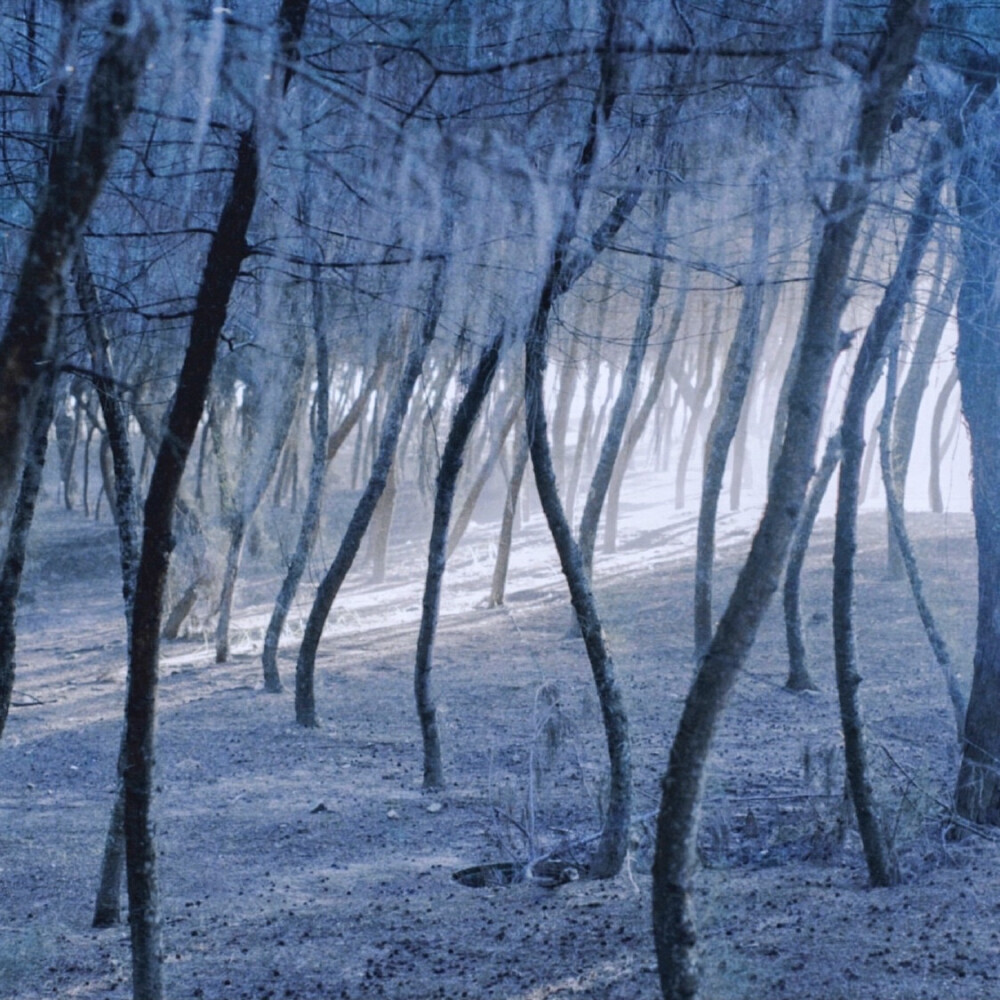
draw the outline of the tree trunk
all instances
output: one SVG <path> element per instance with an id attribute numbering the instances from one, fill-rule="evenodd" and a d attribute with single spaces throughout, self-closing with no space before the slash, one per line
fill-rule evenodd
<path id="1" fill-rule="evenodd" d="M 592 579 L 594 552 L 599 522 L 616 464 L 620 456 L 625 429 L 637 390 L 662 284 L 664 254 L 667 241 L 667 212 L 670 196 L 670 188 L 661 180 L 654 194 L 653 221 L 655 228 L 652 244 L 649 271 L 644 285 L 633 338 L 618 394 L 614 403 L 598 461 L 592 477 L 579 527 L 578 540 L 585 571 Z M 662 161 L 659 165 L 662 174 L 666 173 L 666 164 Z M 665 145 L 664 136 L 659 134 L 659 146 Z"/>
<path id="2" fill-rule="evenodd" d="M 157 16 L 141 9 L 121 25 L 122 11 L 115 7 L 103 50 L 91 75 L 81 114 L 73 134 L 56 142 L 15 291 L 8 320 L 0 346 L 0 510 L 4 507 L 21 468 L 21 458 L 46 366 L 52 361 L 58 316 L 65 294 L 65 269 L 69 265 L 135 103 L 139 81 L 157 37 Z"/>
<path id="3" fill-rule="evenodd" d="M 362 416 L 383 373 L 386 359 L 384 351 L 379 350 L 373 371 L 366 381 L 360 394 L 349 409 L 333 434 L 329 435 L 329 349 L 320 316 L 314 321 L 317 375 L 313 453 L 306 504 L 295 549 L 276 601 L 264 640 L 262 658 L 265 691 L 278 694 L 282 689 L 277 663 L 277 653 L 282 631 L 319 532 L 322 496 L 326 470 Z"/>
<path id="4" fill-rule="evenodd" d="M 475 478 L 455 519 L 448 542 L 448 559 L 453 555 L 471 520 L 478 500 L 503 451 L 507 439 L 523 408 L 523 398 L 517 398 L 511 402 L 501 426 L 486 458 L 481 464 Z"/>
<path id="5" fill-rule="evenodd" d="M 789 661 L 789 670 L 785 686 L 790 691 L 817 690 L 808 669 L 801 617 L 801 575 L 813 528 L 828 487 L 841 456 L 840 436 L 838 432 L 828 439 L 821 465 L 813 479 L 790 546 L 783 591 L 783 604 Z"/>
<path id="6" fill-rule="evenodd" d="M 517 509 L 517 503 L 530 454 L 528 440 L 526 434 L 520 434 L 506 494 L 500 533 L 497 546 L 497 555 L 491 585 L 489 608 L 495 608 L 504 604 L 505 589 L 511 549 L 513 528 Z"/>
<path id="7" fill-rule="evenodd" d="M 847 777 L 872 886 L 892 886 L 899 881 L 898 868 L 878 811 L 869 779 L 865 735 L 858 693 L 860 683 L 853 616 L 855 555 L 861 463 L 864 451 L 864 421 L 866 408 L 879 377 L 891 338 L 898 329 L 922 258 L 931 236 L 944 174 L 942 143 L 935 139 L 928 150 L 928 160 L 911 213 L 907 234 L 896 267 L 865 335 L 847 393 L 840 430 L 842 449 L 837 504 L 833 567 L 833 633 L 838 694 L 845 749 Z"/>
<path id="8" fill-rule="evenodd" d="M 27 448 L 25 454 L 25 463 L 9 529 L 7 544 L 0 570 L 0 738 L 3 734 L 11 703 L 15 674 L 16 627 L 17 605 L 26 554 L 27 542 L 34 515 L 48 443 L 48 433 L 52 423 L 54 404 L 54 365 L 50 363 L 41 383 Z"/>
<path id="9" fill-rule="evenodd" d="M 615 553 L 617 546 L 617 531 L 620 496 L 624 478 L 636 447 L 644 431 L 662 390 L 668 364 L 684 312 L 687 296 L 686 281 L 679 291 L 645 396 L 625 434 L 615 465 L 609 487 L 605 520 L 603 547 L 604 553 Z"/>
<path id="10" fill-rule="evenodd" d="M 963 755 L 956 786 L 955 807 L 959 816 L 973 823 L 1000 826 L 1000 707 L 1000 423 L 996 420 L 1000 407 L 1000 338 L 1000 301 L 995 290 L 1000 268 L 1000 249 L 995 238 L 1000 229 L 1000 158 L 995 145 L 996 113 L 977 130 L 978 147 L 965 148 L 956 193 L 961 225 L 964 277 L 958 300 L 959 337 L 956 360 L 961 389 L 962 409 L 969 433 L 972 461 L 972 507 L 975 520 L 978 563 L 978 610 L 972 682 L 965 724 Z"/>
<path id="11" fill-rule="evenodd" d="M 788 418 L 782 448 L 769 484 L 768 501 L 746 562 L 708 650 L 698 668 L 679 723 L 662 787 L 653 870 L 653 926 L 663 1000 L 690 1000 L 697 995 L 699 982 L 695 948 L 697 938 L 691 893 L 697 862 L 697 817 L 704 786 L 705 768 L 716 724 L 755 637 L 761 619 L 776 587 L 812 472 L 823 407 L 830 380 L 850 258 L 867 200 L 871 173 L 883 145 L 886 131 L 900 90 L 909 72 L 926 16 L 926 3 L 919 0 L 893 0 L 889 11 L 887 36 L 874 52 L 863 83 L 862 102 L 852 153 L 844 158 L 825 219 L 823 237 L 810 287 L 798 366 L 789 395 Z"/>
<path id="12" fill-rule="evenodd" d="M 565 477 L 568 428 L 571 408 L 579 376 L 578 365 L 579 342 L 575 337 L 570 340 L 568 352 L 561 365 L 558 391 L 552 421 L 552 446 L 554 470 L 558 481 L 563 481 Z"/>
<path id="13" fill-rule="evenodd" d="M 297 723 L 307 727 L 319 726 L 315 705 L 314 677 L 316 656 L 325 623 L 337 594 L 353 563 L 387 481 L 411 395 L 422 370 L 427 351 L 434 336 L 443 305 L 446 267 L 440 259 L 435 266 L 421 329 L 409 352 L 405 367 L 382 423 L 378 450 L 367 485 L 357 505 L 339 546 L 337 554 L 319 586 L 305 627 L 296 665 L 295 705 Z M 451 234 L 451 224 L 446 218 L 442 231 L 445 238 Z"/>
<path id="14" fill-rule="evenodd" d="M 599 334 L 592 338 L 587 364 L 587 375 L 584 387 L 584 405 L 580 421 L 566 493 L 566 507 L 567 517 L 572 521 L 581 477 L 583 472 L 584 459 L 589 447 L 590 439 L 595 420 L 595 412 L 594 399 L 601 369 L 601 338 Z M 606 298 L 604 298 L 597 322 L 597 330 L 603 330 L 606 310 Z"/>
<path id="15" fill-rule="evenodd" d="M 140 549 L 138 534 L 138 511 L 135 476 L 128 429 L 128 415 L 115 382 L 108 332 L 104 323 L 85 245 L 81 243 L 74 262 L 75 283 L 93 368 L 97 374 L 97 391 L 106 429 L 106 437 L 113 464 L 112 489 L 106 489 L 118 531 L 127 650 L 129 669 L 126 683 L 130 684 L 131 646 L 133 607 Z M 125 865 L 124 816 L 124 771 L 126 760 L 125 733 L 122 729 L 117 766 L 117 787 L 106 836 L 92 925 L 97 928 L 112 926 L 120 921 L 120 897 Z"/>
<path id="16" fill-rule="evenodd" d="M 494 338 L 483 352 L 466 391 L 456 411 L 442 455 L 437 481 L 432 529 L 428 550 L 428 561 L 422 607 L 422 616 L 416 650 L 414 684 L 416 704 L 423 742 L 423 788 L 434 789 L 443 787 L 444 775 L 435 704 L 430 682 L 442 584 L 445 568 L 448 530 L 457 479 L 461 469 L 463 452 L 495 375 L 504 338 L 502 332 Z"/>
<path id="17" fill-rule="evenodd" d="M 944 507 L 941 486 L 941 477 L 942 457 L 953 437 L 950 433 L 943 444 L 941 431 L 943 420 L 951 395 L 958 383 L 958 368 L 953 368 L 941 389 L 936 401 L 932 419 L 930 447 L 930 467 L 928 489 L 930 507 L 934 513 L 943 513 Z"/>
<path id="18" fill-rule="evenodd" d="M 907 374 L 895 403 L 891 434 L 891 462 L 895 495 L 901 508 L 905 510 L 906 480 L 915 437 L 919 412 L 944 330 L 955 303 L 961 282 L 961 267 L 954 267 L 942 290 L 939 283 L 932 294 L 914 344 Z M 907 571 L 897 541 L 892 514 L 887 509 L 888 525 L 888 569 L 890 579 L 901 579 Z M 944 257 L 946 252 L 942 249 L 940 253 Z"/>
<path id="19" fill-rule="evenodd" d="M 884 411 L 880 437 L 880 464 L 893 537 L 930 645 L 943 676 L 955 718 L 957 738 L 960 745 L 963 739 L 966 710 L 965 698 L 955 673 L 946 641 L 938 628 L 932 611 L 923 594 L 923 584 L 916 558 L 905 524 L 905 511 L 897 491 L 898 481 L 897 471 L 893 464 L 893 450 L 889 446 L 896 390 L 898 351 L 898 343 L 889 355 Z"/>
<path id="20" fill-rule="evenodd" d="M 246 234 L 257 196 L 258 162 L 256 146 L 251 132 L 241 134 L 232 185 L 209 249 L 196 299 L 189 340 L 167 425 L 155 462 L 144 512 L 144 535 L 137 577 L 132 634 L 132 669 L 126 704 L 125 829 L 127 876 L 132 952 L 133 989 L 136 1000 L 162 1000 L 162 957 L 155 835 L 151 813 L 154 784 L 156 698 L 161 617 L 172 542 L 172 522 L 179 486 L 208 393 L 218 340 L 225 322 L 231 293 L 247 251 Z"/>
<path id="21" fill-rule="evenodd" d="M 302 386 L 306 349 L 299 335 L 287 350 L 289 360 L 277 377 L 271 378 L 266 393 L 275 395 L 278 401 L 262 447 L 253 446 L 260 440 L 257 424 L 261 416 L 262 394 L 258 387 L 251 396 L 248 386 L 244 394 L 244 445 L 238 485 L 226 518 L 229 530 L 229 545 L 221 592 L 216 634 L 216 663 L 224 663 L 229 659 L 232 606 L 245 542 L 252 520 L 272 481 L 295 420 L 298 399 L 303 390 Z M 224 457 L 219 454 L 220 469 Z"/>
<path id="22" fill-rule="evenodd" d="M 751 379 L 759 335 L 768 262 L 767 258 L 770 224 L 769 185 L 766 173 L 761 172 L 755 182 L 753 196 L 753 227 L 749 276 L 744 293 L 734 335 L 720 383 L 719 400 L 706 443 L 702 491 L 699 512 L 697 536 L 693 619 L 695 656 L 696 660 L 707 650 L 713 631 L 712 608 L 712 585 L 717 509 L 730 447 L 737 429 Z"/>
<path id="23" fill-rule="evenodd" d="M 706 411 L 714 380 L 716 350 L 721 333 L 725 298 L 719 297 L 710 333 L 701 339 L 696 363 L 696 369 L 692 376 L 693 383 L 685 394 L 685 401 L 689 403 L 689 417 L 682 440 L 675 480 L 675 509 L 680 510 L 685 507 L 688 469 L 699 435 L 703 415 Z M 681 386 L 679 374 L 677 386 Z"/>

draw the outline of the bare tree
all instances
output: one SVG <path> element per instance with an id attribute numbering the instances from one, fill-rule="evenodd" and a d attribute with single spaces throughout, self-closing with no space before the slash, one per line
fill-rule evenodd
<path id="1" fill-rule="evenodd" d="M 60 138 L 53 151 L 4 333 L 0 343 L 0 509 L 4 506 L 18 474 L 22 452 L 45 368 L 52 363 L 57 322 L 65 294 L 65 274 L 134 107 L 142 74 L 157 37 L 157 14 L 147 6 L 131 7 L 117 2 L 112 9 L 104 48 L 93 70 L 81 114 L 72 134 Z"/>
<path id="2" fill-rule="evenodd" d="M 653 872 L 653 925 L 661 987 L 665 1000 L 688 1000 L 698 994 L 697 939 L 691 892 L 696 863 L 697 816 L 703 788 L 707 758 L 718 718 L 752 644 L 764 612 L 776 587 L 812 472 L 822 412 L 836 352 L 837 333 L 850 257 L 869 195 L 871 179 L 900 92 L 913 63 L 928 11 L 924 0 L 893 0 L 887 11 L 886 30 L 876 41 L 864 72 L 859 113 L 849 152 L 844 158 L 831 196 L 808 298 L 797 367 L 791 389 L 783 445 L 770 482 L 766 507 L 732 596 L 696 672 L 673 743 L 667 773 L 663 776 Z"/>

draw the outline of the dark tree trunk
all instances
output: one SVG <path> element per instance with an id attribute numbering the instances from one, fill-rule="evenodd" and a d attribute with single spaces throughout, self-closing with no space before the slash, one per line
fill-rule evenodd
<path id="1" fill-rule="evenodd" d="M 753 227 L 749 278 L 746 283 L 734 335 L 720 383 L 719 399 L 706 444 L 697 536 L 693 617 L 695 658 L 700 658 L 707 648 L 713 631 L 712 608 L 712 585 L 715 543 L 715 525 L 726 465 L 732 441 L 738 426 L 751 379 L 759 334 L 767 270 L 767 251 L 770 227 L 769 184 L 765 172 L 756 179 L 753 196 Z"/>
<path id="2" fill-rule="evenodd" d="M 422 608 L 422 615 L 416 651 L 414 682 L 416 704 L 423 742 L 423 788 L 434 789 L 444 786 L 444 775 L 435 704 L 430 682 L 442 584 L 445 568 L 448 531 L 456 484 L 462 465 L 463 452 L 494 378 L 504 338 L 504 334 L 498 334 L 484 350 L 455 414 L 443 452 L 439 468 Z"/>
<path id="3" fill-rule="evenodd" d="M 278 694 L 282 689 L 277 663 L 277 653 L 282 631 L 319 532 L 322 496 L 326 470 L 362 416 L 383 373 L 385 364 L 384 352 L 379 352 L 374 369 L 359 395 L 345 415 L 333 434 L 329 435 L 329 350 L 322 322 L 318 316 L 314 325 L 317 372 L 313 453 L 306 504 L 295 549 L 276 601 L 264 640 L 262 657 L 265 691 Z"/>
<path id="4" fill-rule="evenodd" d="M 106 437 L 113 463 L 112 489 L 106 491 L 118 531 L 128 662 L 130 668 L 133 607 L 140 548 L 138 533 L 138 505 L 128 426 L 128 415 L 115 382 L 108 335 L 85 247 L 81 244 L 74 262 L 75 283 L 93 368 L 97 374 L 97 391 L 106 429 Z M 120 895 L 125 866 L 124 801 L 125 733 L 123 728 L 117 767 L 117 788 L 106 837 L 92 925 L 98 928 L 112 926 L 120 921 Z"/>
<path id="5" fill-rule="evenodd" d="M 81 115 L 73 134 L 56 143 L 11 305 L 11 309 L 0 347 L 0 508 L 4 507 L 21 467 L 21 455 L 33 416 L 41 379 L 53 356 L 57 320 L 65 292 L 64 276 L 134 106 L 142 73 L 157 36 L 157 17 L 141 11 L 123 25 L 112 23 L 105 36 L 106 42 L 90 79 Z M 117 7 L 112 16 L 116 20 L 123 15 Z"/>
<path id="6" fill-rule="evenodd" d="M 973 823 L 1000 826 L 1000 631 L 1000 423 L 996 417 L 1000 409 L 1000 337 L 1000 302 L 996 293 L 1000 264 L 1000 249 L 996 238 L 1000 228 L 1000 160 L 995 141 L 996 115 L 979 124 L 978 134 L 967 139 L 956 192 L 961 223 L 964 277 L 958 301 L 959 340 L 956 358 L 964 418 L 968 428 L 972 459 L 972 507 L 975 520 L 978 561 L 978 611 L 972 683 L 966 716 L 963 755 L 956 787 L 955 808 L 960 817 Z"/>
<path id="7" fill-rule="evenodd" d="M 891 337 L 898 331 L 921 260 L 930 239 L 944 176 L 942 143 L 934 141 L 928 153 L 929 159 L 911 213 L 907 234 L 896 267 L 864 338 L 855 366 L 844 407 L 840 433 L 842 448 L 837 504 L 833 568 L 833 631 L 837 684 L 844 741 L 847 777 L 872 886 L 883 887 L 898 883 L 899 874 L 892 847 L 886 835 L 869 780 L 865 734 L 858 692 L 860 684 L 853 615 L 854 591 L 854 570 L 861 461 L 864 453 L 864 420 L 866 407 L 880 375 Z"/>
<path id="8" fill-rule="evenodd" d="M 574 539 L 559 498 L 548 442 L 548 433 L 543 405 L 543 391 L 546 341 L 545 326 L 551 307 L 558 270 L 554 269 L 540 302 L 534 323 L 526 344 L 526 414 L 531 457 L 539 498 L 558 552 L 590 663 L 601 706 L 610 762 L 610 778 L 607 807 L 601 839 L 590 865 L 591 875 L 600 878 L 614 876 L 621 868 L 627 851 L 632 799 L 630 741 L 627 717 L 620 689 L 615 678 L 614 664 L 608 648 L 580 550 Z"/>
<path id="9" fill-rule="evenodd" d="M 681 717 L 662 784 L 653 873 L 653 926 L 663 1000 L 690 1000 L 698 994 L 699 980 L 695 947 L 697 938 L 692 901 L 692 880 L 697 867 L 697 817 L 704 786 L 706 763 L 716 724 L 754 640 L 759 623 L 776 587 L 811 476 L 824 403 L 830 380 L 850 258 L 869 193 L 870 174 L 878 158 L 899 93 L 911 67 L 927 13 L 926 3 L 919 0 L 893 0 L 888 15 L 888 33 L 873 52 L 863 83 L 862 104 L 851 154 L 845 157 L 833 193 L 809 294 L 798 365 L 789 396 L 787 424 L 781 452 L 770 480 L 767 505 L 739 579 L 709 647 L 698 668 Z"/>
<path id="10" fill-rule="evenodd" d="M 957 738 L 960 745 L 963 739 L 966 702 L 953 667 L 946 641 L 938 628 L 932 611 L 923 593 L 923 584 L 914 550 L 905 525 L 905 514 L 902 502 L 896 491 L 898 484 L 897 471 L 893 465 L 893 451 L 889 446 L 896 390 L 898 355 L 898 344 L 889 354 L 886 390 L 886 399 L 880 437 L 880 463 L 888 510 L 890 527 L 922 623 L 930 645 L 943 676 L 955 718 Z"/>
<path id="11" fill-rule="evenodd" d="M 15 677 L 16 627 L 17 605 L 26 553 L 27 542 L 34 515 L 48 443 L 48 434 L 52 423 L 54 404 L 54 365 L 50 363 L 41 382 L 27 448 L 25 452 L 25 463 L 9 529 L 7 544 L 0 570 L 0 738 L 3 734 L 10 707 Z"/>
<path id="12" fill-rule="evenodd" d="M 783 605 L 789 661 L 789 670 L 785 686 L 790 691 L 817 690 L 808 669 L 801 617 L 801 577 L 805 559 L 814 526 L 825 495 L 841 455 L 840 436 L 838 432 L 828 439 L 821 464 L 809 487 L 809 491 L 790 545 L 783 592 Z"/>
<path id="13" fill-rule="evenodd" d="M 443 304 L 446 268 L 443 262 L 437 261 L 435 267 L 421 329 L 410 349 L 406 364 L 382 424 L 378 450 L 367 485 L 357 505 L 342 539 L 336 556 L 320 583 L 305 627 L 296 665 L 295 707 L 297 723 L 307 727 L 319 726 L 315 705 L 314 677 L 316 657 L 324 626 L 335 599 L 353 563 L 387 481 L 411 395 L 422 370 L 427 351 L 434 336 Z M 451 223 L 446 220 L 443 226 L 443 235 L 450 235 Z"/>
<path id="14" fill-rule="evenodd" d="M 868 775 L 867 753 L 858 693 L 860 684 L 853 618 L 854 582 L 854 561 L 861 461 L 864 451 L 864 414 L 884 362 L 890 337 L 897 331 L 934 224 L 939 192 L 944 179 L 943 148 L 936 140 L 929 150 L 929 160 L 912 210 L 907 234 L 896 268 L 866 333 L 850 383 L 841 426 L 842 451 L 834 543 L 833 628 L 837 683 L 844 740 L 847 776 L 872 886 L 886 886 L 897 884 L 899 872 L 875 802 Z"/>
<path id="15" fill-rule="evenodd" d="M 241 134 L 231 189 L 209 248 L 196 300 L 187 347 L 165 433 L 159 446 L 144 510 L 144 527 L 133 614 L 131 679 L 126 703 L 125 832 L 134 993 L 137 1000 L 162 1000 L 162 957 L 155 836 L 151 813 L 154 784 L 156 699 L 161 617 L 171 549 L 173 516 L 180 483 L 206 400 L 219 337 L 225 322 L 231 294 L 247 251 L 246 234 L 257 196 L 258 156 L 252 133 Z"/>

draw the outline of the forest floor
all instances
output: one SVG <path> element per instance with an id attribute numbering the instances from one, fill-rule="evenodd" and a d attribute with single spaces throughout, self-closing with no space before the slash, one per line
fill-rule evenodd
<path id="1" fill-rule="evenodd" d="M 448 576 L 434 671 L 448 781 L 441 793 L 422 793 L 420 743 L 412 696 L 412 667 L 423 571 L 417 544 L 393 553 L 398 570 L 378 589 L 360 565 L 335 608 L 318 661 L 319 730 L 295 726 L 291 688 L 295 646 L 283 649 L 284 694 L 262 693 L 259 642 L 281 576 L 276 566 L 252 565 L 239 593 L 233 660 L 215 666 L 209 639 L 197 634 L 164 645 L 161 676 L 157 803 L 167 993 L 170 998 L 455 998 L 652 1000 L 659 994 L 650 928 L 650 831 L 671 738 L 691 676 L 692 516 L 687 513 L 661 529 L 625 532 L 619 556 L 598 558 L 596 591 L 632 717 L 637 815 L 628 869 L 610 881 L 580 880 L 549 889 L 535 881 L 467 888 L 452 875 L 478 864 L 524 861 L 598 829 L 606 762 L 598 709 L 581 640 L 568 637 L 569 607 L 542 525 L 531 523 L 516 542 L 505 608 L 484 610 L 492 567 L 483 532 L 459 549 Z M 1000 844 L 978 837 L 947 839 L 947 807 L 957 762 L 955 729 L 946 693 L 905 583 L 886 580 L 883 518 L 866 514 L 859 547 L 858 638 L 874 782 L 905 876 L 895 890 L 869 890 L 856 832 L 846 813 L 829 617 L 832 526 L 821 521 L 804 577 L 804 612 L 817 693 L 792 695 L 782 688 L 787 665 L 779 600 L 771 608 L 717 736 L 703 814 L 697 888 L 705 999 L 1000 999 Z M 130 996 L 128 925 L 97 932 L 89 925 L 110 804 L 124 688 L 124 646 L 114 528 L 51 508 L 38 525 L 21 612 L 15 705 L 0 746 L 0 995 L 7 1000 Z M 975 619 L 975 553 L 969 516 L 910 516 L 929 594 L 967 684 Z M 751 521 L 723 518 L 716 594 L 721 606 L 748 541 Z"/>

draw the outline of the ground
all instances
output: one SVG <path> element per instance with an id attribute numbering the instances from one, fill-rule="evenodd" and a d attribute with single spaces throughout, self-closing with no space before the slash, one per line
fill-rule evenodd
<path id="1" fill-rule="evenodd" d="M 626 533 L 621 554 L 597 559 L 596 591 L 629 705 L 634 739 L 637 821 L 627 871 L 607 882 L 576 880 L 552 889 L 532 880 L 470 889 L 452 876 L 472 866 L 527 859 L 597 832 L 605 761 L 598 709 L 582 644 L 570 635 L 566 593 L 537 517 L 523 532 L 511 566 L 507 607 L 489 611 L 478 605 L 489 589 L 491 528 L 474 532 L 451 566 L 434 667 L 448 783 L 440 793 L 422 792 L 419 732 L 412 701 L 412 667 L 422 574 L 418 545 L 396 549 L 397 572 L 376 592 L 360 565 L 335 608 L 318 661 L 319 730 L 296 727 L 291 694 L 295 629 L 280 661 L 287 690 L 277 697 L 261 691 L 259 642 L 280 577 L 275 565 L 250 564 L 240 594 L 232 663 L 215 666 L 209 640 L 196 634 L 163 646 L 157 802 L 167 993 L 171 998 L 596 998 L 652 1000 L 659 994 L 650 929 L 649 830 L 672 734 L 691 673 L 691 514 L 656 529 Z M 696 878 L 706 999 L 1000 998 L 1000 857 L 997 844 L 981 837 L 947 838 L 946 809 L 957 761 L 956 736 L 946 692 L 904 584 L 885 580 L 883 518 L 867 513 L 862 522 L 858 608 L 862 685 L 876 789 L 898 849 L 906 881 L 896 890 L 868 890 L 857 837 L 846 811 L 829 625 L 830 525 L 821 522 L 805 575 L 805 614 L 816 694 L 788 694 L 780 600 L 771 610 L 718 733 L 702 822 L 702 867 Z M 131 995 L 127 925 L 96 932 L 89 925 L 111 799 L 124 681 L 124 646 L 113 529 L 48 504 L 41 517 L 21 611 L 15 705 L 0 748 L 0 993 L 13 1000 L 47 997 L 101 998 Z M 975 616 L 974 544 L 968 516 L 914 515 L 911 520 L 932 600 L 961 671 L 968 673 Z M 716 593 L 722 602 L 746 547 L 751 519 L 723 518 Z"/>

